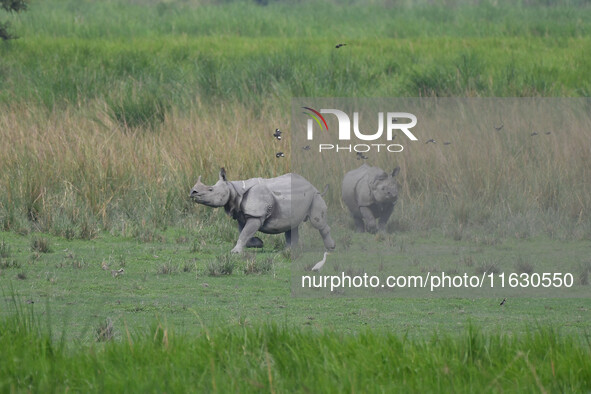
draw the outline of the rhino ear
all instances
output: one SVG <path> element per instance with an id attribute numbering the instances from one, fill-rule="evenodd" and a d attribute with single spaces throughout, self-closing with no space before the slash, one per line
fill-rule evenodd
<path id="1" fill-rule="evenodd" d="M 226 171 L 224 167 L 223 166 L 220 170 L 219 177 L 220 180 L 227 181 L 226 176 Z"/>
<path id="2" fill-rule="evenodd" d="M 392 173 L 392 177 L 393 177 L 397 176 L 400 170 L 400 167 L 396 167 L 393 171 Z"/>

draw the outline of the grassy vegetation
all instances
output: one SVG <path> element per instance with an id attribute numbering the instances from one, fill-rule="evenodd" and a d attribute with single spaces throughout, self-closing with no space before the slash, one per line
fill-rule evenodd
<path id="1" fill-rule="evenodd" d="M 50 109 L 57 105 L 83 105 L 95 100 L 105 102 L 114 118 L 128 124 L 157 123 L 174 107 L 186 108 L 197 102 L 238 101 L 257 108 L 266 102 L 301 97 L 460 95 L 477 96 L 590 96 L 590 87 L 587 73 L 591 60 L 588 54 L 590 9 L 584 5 L 541 7 L 503 2 L 476 6 L 459 1 L 454 8 L 446 4 L 420 4 L 385 7 L 379 4 L 343 6 L 327 2 L 275 3 L 262 7 L 244 2 L 234 2 L 224 5 L 197 5 L 185 2 L 122 4 L 118 2 L 85 2 L 64 1 L 34 3 L 30 11 L 12 22 L 22 39 L 0 47 L 2 76 L 0 102 L 23 101 L 42 104 Z M 347 41 L 348 46 L 338 51 L 333 47 L 339 41 Z"/>
<path id="2" fill-rule="evenodd" d="M 275 159 L 276 150 L 289 151 L 289 135 L 280 148 L 268 137 L 274 128 L 290 129 L 289 99 L 300 96 L 582 96 L 589 95 L 591 57 L 586 49 L 589 45 L 589 6 L 573 2 L 552 5 L 504 2 L 473 5 L 465 2 L 435 3 L 377 2 L 368 6 L 353 2 L 345 7 L 328 2 L 273 3 L 263 6 L 254 2 L 203 3 L 191 2 L 108 2 L 46 1 L 32 3 L 29 11 L 11 20 L 20 39 L 0 46 L 0 138 L 11 143 L 0 146 L 0 188 L 0 228 L 23 233 L 38 230 L 73 238 L 93 239 L 101 230 L 128 236 L 139 228 L 163 229 L 192 214 L 197 221 L 205 212 L 192 207 L 185 196 L 199 174 L 211 181 L 220 166 L 226 166 L 232 179 L 276 175 L 289 171 L 289 161 Z M 403 167 L 404 223 L 424 229 L 458 221 L 452 216 L 434 214 L 483 206 L 473 194 L 500 172 L 505 176 L 483 198 L 487 207 L 483 214 L 499 218 L 505 214 L 491 196 L 508 194 L 508 188 L 521 184 L 508 206 L 514 215 L 561 223 L 560 237 L 588 238 L 591 232 L 589 190 L 580 180 L 590 177 L 585 164 L 589 145 L 584 124 L 553 145 L 536 146 L 514 153 L 489 134 L 487 144 L 472 145 L 483 136 L 475 133 L 464 145 L 454 142 L 454 160 L 422 150 L 399 158 Z M 330 193 L 331 210 L 338 215 L 337 184 Z M 516 122 L 509 132 L 528 132 L 525 122 Z M 471 164 L 485 157 L 492 165 L 479 169 Z M 349 45 L 337 50 L 334 43 L 343 41 Z M 449 192 L 448 200 L 441 202 L 441 192 Z M 506 161 L 507 154 L 516 153 L 515 160 Z"/>
<path id="3" fill-rule="evenodd" d="M 381 392 L 435 391 L 472 392 L 479 390 L 490 391 L 547 392 L 584 392 L 591 389 L 591 348 L 588 337 L 583 345 L 576 339 L 547 328 L 538 328 L 518 336 L 510 336 L 503 333 L 485 335 L 471 324 L 457 336 L 436 335 L 423 339 L 410 339 L 397 333 L 378 333 L 368 330 L 353 336 L 274 325 L 258 325 L 253 327 L 213 328 L 195 336 L 179 332 L 165 322 L 154 324 L 148 329 L 133 331 L 124 328 L 122 340 L 72 349 L 63 342 L 52 340 L 51 329 L 28 308 L 20 306 L 17 316 L 0 322 L 0 341 L 4 360 L 0 365 L 0 390 L 112 392 L 117 391 L 200 392 L 204 391 L 277 392 L 297 391 L 332 392 L 372 391 Z"/>
<path id="4" fill-rule="evenodd" d="M 510 289 L 479 292 L 465 289 L 442 298 L 440 293 L 429 299 L 414 299 L 412 290 L 371 289 L 367 291 L 340 289 L 332 293 L 319 289 L 298 289 L 299 282 L 293 278 L 320 259 L 320 252 L 293 254 L 283 252 L 284 239 L 280 236 L 262 235 L 264 250 L 242 256 L 229 256 L 228 252 L 236 240 L 237 232 L 230 220 L 219 216 L 201 224 L 144 234 L 136 238 L 104 235 L 91 241 L 49 236 L 43 237 L 52 251 L 44 254 L 30 248 L 35 235 L 23 236 L 8 232 L 0 235 L 7 253 L 0 260 L 0 284 L 4 299 L 0 300 L 0 316 L 11 316 L 13 309 L 10 304 L 12 294 L 24 305 L 31 303 L 37 313 L 50 314 L 56 333 L 65 329 L 67 341 L 94 342 L 96 330 L 110 318 L 117 340 L 122 340 L 125 325 L 131 330 L 144 327 L 159 318 L 193 336 L 201 333 L 203 328 L 249 326 L 265 323 L 357 334 L 367 329 L 379 332 L 397 332 L 413 338 L 426 338 L 434 332 L 448 333 L 464 327 L 472 320 L 484 334 L 501 332 L 520 336 L 529 326 L 561 327 L 562 333 L 582 339 L 589 325 L 591 310 L 590 286 L 588 281 L 589 243 L 585 241 L 561 241 L 543 237 L 492 243 L 489 238 L 471 238 L 458 241 L 440 235 L 413 233 L 368 236 L 335 226 L 334 239 L 342 246 L 349 237 L 352 243 L 348 248 L 342 247 L 329 256 L 322 274 L 373 275 L 439 273 L 481 275 L 483 270 L 509 273 L 518 272 L 526 261 L 535 273 L 560 271 L 573 273 L 574 287 L 557 291 L 545 288 L 541 298 L 533 298 L 534 290 L 516 292 Z M 301 233 L 303 245 L 317 245 L 320 241 L 316 230 L 306 224 Z M 498 305 L 505 296 L 508 300 L 504 307 Z M 374 257 L 370 260 L 364 257 L 369 253 Z"/>
<path id="5" fill-rule="evenodd" d="M 144 129 L 123 129 L 98 111 L 99 122 L 69 110 L 39 115 L 17 108 L 0 115 L 0 128 L 4 137 L 12 143 L 0 146 L 1 184 L 4 191 L 0 196 L 0 228 L 24 234 L 37 230 L 71 238 L 91 239 L 102 231 L 128 236 L 166 228 L 188 220 L 202 221 L 213 213 L 210 209 L 196 206 L 187 199 L 189 191 L 200 173 L 208 184 L 215 183 L 219 166 L 226 166 L 230 179 L 277 176 L 293 169 L 307 177 L 319 188 L 330 182 L 328 198 L 331 219 L 347 214 L 340 203 L 340 177 L 359 163 L 354 159 L 325 165 L 322 173 L 296 163 L 290 169 L 290 160 L 275 159 L 275 152 L 289 146 L 290 136 L 281 144 L 272 141 L 273 127 L 289 123 L 284 114 L 266 119 L 241 104 L 209 111 L 192 109 L 167 118 L 156 130 L 148 132 Z M 422 123 L 420 138 L 437 138 L 439 145 L 410 144 L 404 154 L 385 155 L 369 162 L 387 168 L 401 165 L 401 200 L 394 214 L 395 230 L 416 230 L 443 229 L 451 237 L 469 236 L 473 231 L 491 233 L 500 238 L 546 235 L 560 239 L 591 239 L 591 183 L 583 181 L 591 177 L 588 161 L 591 144 L 587 136 L 589 117 L 570 114 L 562 127 L 557 122 L 564 121 L 551 112 L 521 119 L 517 105 L 504 114 L 505 129 L 498 134 L 492 127 L 500 122 L 495 114 L 481 111 L 479 121 L 460 123 L 448 118 L 435 117 Z M 531 130 L 538 130 L 541 135 L 531 138 Z M 452 141 L 450 146 L 441 146 L 441 141 Z"/>
<path id="6" fill-rule="evenodd" d="M 367 163 L 391 171 L 397 166 L 402 167 L 399 175 L 401 199 L 394 211 L 391 231 L 443 229 L 450 238 L 459 239 L 463 237 L 528 238 L 543 234 L 558 239 L 591 239 L 591 183 L 584 181 L 591 178 L 588 163 L 591 151 L 591 143 L 586 135 L 591 125 L 587 100 L 543 99 L 468 99 L 440 98 L 436 100 L 375 100 L 375 107 L 367 110 L 368 116 L 360 122 L 368 130 L 376 130 L 376 112 L 404 108 L 419 115 L 421 121 L 414 132 L 420 141 L 410 142 L 400 131 L 393 142 L 405 145 L 402 153 L 377 153 L 375 149 L 367 153 Z M 313 142 L 307 140 L 303 132 L 292 135 L 292 170 L 304 176 L 317 186 L 330 185 L 327 199 L 333 216 L 341 211 L 341 181 L 343 174 L 361 165 L 355 153 L 315 152 L 318 143 L 338 143 L 330 133 L 317 133 Z M 330 100 L 315 102 L 309 99 L 296 101 L 293 108 L 300 108 L 307 101 L 321 108 L 340 108 L 338 104 L 331 106 Z M 295 111 L 296 130 L 305 130 L 306 117 Z M 342 146 L 369 141 L 340 141 Z M 307 152 L 300 148 L 311 143 L 315 149 Z M 433 137 L 438 143 L 424 144 Z M 500 132 L 494 129 L 503 126 Z"/>
<path id="7" fill-rule="evenodd" d="M 552 111 L 524 114 L 507 99 L 491 112 L 466 109 L 468 122 L 439 117 L 422 124 L 422 137 L 452 142 L 450 146 L 411 144 L 391 161 L 384 155 L 370 162 L 390 169 L 400 164 L 401 197 L 385 235 L 353 234 L 338 194 L 343 169 L 360 164 L 353 157 L 327 165 L 323 174 L 296 161 L 301 142 L 290 134 L 292 97 L 585 97 L 591 95 L 591 9 L 585 1 L 484 1 L 477 4 L 461 1 L 300 1 L 47 1 L 32 1 L 26 14 L 7 16 L 18 39 L 0 45 L 0 286 L 3 292 L 0 307 L 0 391 L 187 391 L 365 391 L 369 387 L 384 391 L 589 391 L 589 296 L 591 221 L 591 182 L 588 101 L 564 102 L 566 116 L 557 118 Z M 361 270 L 347 261 L 362 261 L 369 249 L 383 256 L 364 267 L 369 273 L 399 270 L 480 274 L 495 271 L 534 273 L 565 266 L 575 275 L 574 299 L 510 297 L 502 308 L 497 297 L 429 299 L 385 297 L 351 298 L 348 293 L 324 294 L 322 298 L 293 298 L 289 286 L 292 276 L 319 260 L 318 253 L 283 252 L 283 237 L 263 235 L 265 249 L 239 257 L 227 255 L 237 237 L 234 223 L 222 212 L 190 203 L 188 193 L 198 176 L 213 184 L 222 165 L 231 179 L 274 176 L 300 168 L 320 190 L 328 178 L 334 180 L 326 197 L 337 250 L 329 259 L 324 272 Z M 313 249 L 318 243 L 317 232 L 305 225 L 300 241 Z M 287 132 L 280 143 L 270 136 L 277 126 Z M 275 159 L 277 150 L 286 151 L 287 159 Z M 505 122 L 501 134 L 493 130 L 499 121 Z"/>

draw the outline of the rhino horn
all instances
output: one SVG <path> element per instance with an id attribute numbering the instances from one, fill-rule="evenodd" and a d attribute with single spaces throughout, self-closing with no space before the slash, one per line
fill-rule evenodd
<path id="1" fill-rule="evenodd" d="M 191 190 L 189 198 L 194 198 L 197 194 L 197 192 L 198 186 L 202 185 L 201 180 L 201 176 L 200 174 L 196 183 Z"/>

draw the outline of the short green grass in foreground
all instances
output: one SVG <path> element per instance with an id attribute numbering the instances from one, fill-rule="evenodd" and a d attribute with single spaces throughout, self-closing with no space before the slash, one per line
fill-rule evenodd
<path id="1" fill-rule="evenodd" d="M 0 345 L 3 361 L 0 365 L 0 391 L 159 392 L 442 392 L 508 391 L 513 392 L 584 392 L 591 389 L 591 346 L 588 335 L 584 344 L 572 336 L 562 336 L 552 329 L 540 328 L 514 337 L 501 332 L 485 336 L 480 330 L 470 326 L 453 336 L 443 334 L 421 339 L 410 339 L 399 333 L 377 333 L 369 329 L 352 336 L 325 331 L 317 332 L 275 324 L 205 330 L 196 336 L 174 330 L 161 323 L 154 323 L 150 328 L 126 333 L 121 341 L 70 349 L 62 343 L 52 340 L 47 330 L 27 308 L 21 308 L 20 313 L 0 321 Z"/>
<path id="2" fill-rule="evenodd" d="M 591 321 L 591 298 L 542 298 L 510 297 L 503 307 L 498 306 L 501 299 L 494 297 L 477 298 L 467 294 L 461 298 L 398 298 L 395 293 L 376 293 L 367 298 L 353 298 L 353 291 L 319 297 L 316 291 L 303 292 L 304 297 L 292 297 L 292 271 L 301 261 L 291 262 L 283 251 L 283 236 L 264 236 L 265 249 L 247 257 L 227 257 L 236 236 L 236 229 L 229 229 L 228 239 L 207 240 L 181 229 L 170 229 L 149 239 L 122 238 L 103 234 L 91 241 L 71 240 L 48 235 L 21 236 L 8 232 L 0 234 L 7 256 L 1 259 L 0 285 L 4 294 L 0 311 L 5 317 L 13 312 L 10 303 L 12 293 L 24 304 L 31 303 L 36 313 L 51 317 L 56 338 L 64 332 L 68 341 L 94 342 L 96 329 L 108 319 L 112 321 L 115 340 L 125 339 L 125 326 L 133 331 L 145 329 L 157 318 L 190 334 L 200 333 L 203 328 L 251 326 L 267 323 L 308 328 L 316 332 L 326 330 L 356 335 L 369 328 L 380 332 L 397 333 L 424 340 L 434 332 L 453 334 L 472 321 L 485 333 L 503 332 L 509 335 L 519 335 L 527 326 L 536 325 L 562 328 L 562 332 L 575 335 L 580 339 Z M 525 256 L 538 248 L 564 248 L 563 242 L 544 238 L 536 240 L 507 240 L 497 245 L 483 245 L 480 240 L 456 241 L 442 237 L 424 237 L 419 234 L 405 233 L 391 236 L 399 250 L 392 263 L 404 268 L 439 270 L 474 273 L 482 263 L 493 262 L 502 270 L 515 272 L 520 259 L 511 260 L 508 250 L 518 250 Z M 585 241 L 570 242 L 569 259 L 580 263 L 581 271 L 588 262 L 589 243 Z M 356 246 L 348 250 L 341 250 L 330 256 L 322 274 L 334 274 L 339 262 L 339 253 L 359 255 Z M 584 272 L 575 272 L 574 297 L 591 290 L 591 286 L 581 283 Z M 390 241 L 367 235 L 363 244 L 373 250 Z M 317 232 L 305 225 L 302 242 L 307 243 Z M 51 252 L 43 254 L 32 246 L 46 244 L 38 240 L 45 240 Z M 536 273 L 548 266 L 538 267 L 537 260 L 522 259 L 531 264 Z M 435 250 L 443 257 L 437 263 L 432 259 Z M 368 264 L 367 272 L 374 275 L 375 264 Z M 343 236 L 337 231 L 334 235 L 341 245 Z M 229 217 L 220 222 L 230 224 Z M 207 228 L 207 232 L 214 233 L 214 228 Z"/>

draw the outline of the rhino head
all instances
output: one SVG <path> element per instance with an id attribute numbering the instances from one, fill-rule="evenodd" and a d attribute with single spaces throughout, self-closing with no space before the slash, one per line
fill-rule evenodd
<path id="1" fill-rule="evenodd" d="M 212 207 L 220 207 L 225 205 L 228 201 L 230 197 L 230 190 L 227 182 L 225 169 L 222 167 L 220 170 L 218 182 L 212 186 L 207 186 L 201 182 L 201 176 L 199 176 L 197 182 L 191 190 L 190 194 L 190 198 L 194 200 L 195 202 Z"/>
<path id="2" fill-rule="evenodd" d="M 369 187 L 376 202 L 381 203 L 396 202 L 398 195 L 398 183 L 395 178 L 400 171 L 400 167 L 396 167 L 391 174 L 384 172 L 369 180 Z"/>

